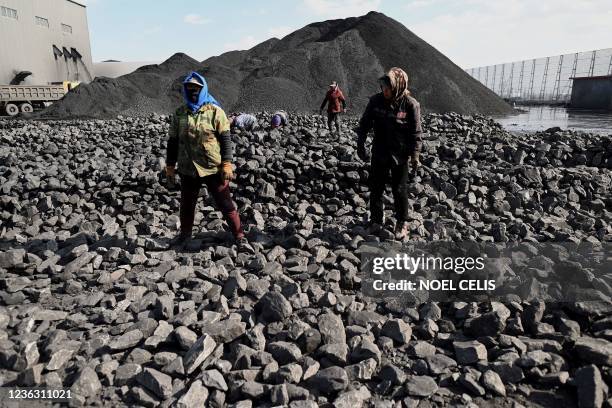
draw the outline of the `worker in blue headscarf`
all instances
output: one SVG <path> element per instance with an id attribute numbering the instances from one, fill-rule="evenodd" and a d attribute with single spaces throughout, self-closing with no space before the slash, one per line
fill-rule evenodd
<path id="1" fill-rule="evenodd" d="M 193 112 L 197 112 L 204 104 L 213 104 L 220 108 L 222 107 L 208 91 L 208 87 L 204 78 L 196 72 L 192 72 L 183 80 L 183 94 L 187 107 Z"/>
<path id="2" fill-rule="evenodd" d="M 180 225 L 180 233 L 171 243 L 184 245 L 191 238 L 197 200 L 201 186 L 205 184 L 225 218 L 236 240 L 244 244 L 245 237 L 237 210 L 230 193 L 229 183 L 234 177 L 232 163 L 233 156 L 229 120 L 220 105 L 208 91 L 208 87 L 204 78 L 196 72 L 191 72 L 185 79 L 183 83 L 184 104 L 176 110 L 171 123 L 167 148 L 166 173 L 170 180 L 174 180 L 177 164 L 181 180 Z"/>

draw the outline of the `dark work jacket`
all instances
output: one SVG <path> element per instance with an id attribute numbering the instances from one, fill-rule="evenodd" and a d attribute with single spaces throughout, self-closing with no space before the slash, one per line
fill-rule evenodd
<path id="1" fill-rule="evenodd" d="M 411 96 L 402 98 L 394 109 L 386 100 L 381 92 L 371 97 L 357 129 L 358 143 L 365 143 L 369 131 L 374 128 L 374 135 L 372 149 L 372 158 L 376 160 L 392 160 L 395 165 L 405 163 L 414 152 L 420 152 L 422 144 L 422 133 L 420 109 L 419 103 Z"/>

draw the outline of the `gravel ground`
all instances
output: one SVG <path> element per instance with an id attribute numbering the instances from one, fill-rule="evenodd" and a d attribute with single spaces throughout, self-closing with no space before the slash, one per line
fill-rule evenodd
<path id="1" fill-rule="evenodd" d="M 168 238 L 178 232 L 178 190 L 167 189 L 160 174 L 164 164 L 167 117 L 155 115 L 145 118 L 80 121 L 0 121 L 0 384 L 5 387 L 42 386 L 73 390 L 72 406 L 161 406 L 200 407 L 206 399 L 208 406 L 466 407 L 612 407 L 607 385 L 612 383 L 612 304 L 608 297 L 597 303 L 487 302 L 428 303 L 399 310 L 388 303 L 363 297 L 360 287 L 358 248 L 391 240 L 392 214 L 387 214 L 388 227 L 375 236 L 366 231 L 368 166 L 355 157 L 354 119 L 346 119 L 340 135 L 329 135 L 320 116 L 293 115 L 290 125 L 280 130 L 261 129 L 234 135 L 237 176 L 233 192 L 251 241 L 239 249 L 231 241 L 221 216 L 206 197 L 200 202 L 196 238 L 185 249 L 167 249 Z M 453 240 L 543 242 L 587 241 L 593 246 L 612 240 L 612 137 L 551 130 L 540 134 L 510 135 L 488 118 L 429 114 L 424 121 L 428 134 L 419 171 L 410 187 L 411 241 Z M 612 285 L 610 273 L 592 278 L 601 287 Z M 270 113 L 259 113 L 261 125 L 267 122 Z"/>

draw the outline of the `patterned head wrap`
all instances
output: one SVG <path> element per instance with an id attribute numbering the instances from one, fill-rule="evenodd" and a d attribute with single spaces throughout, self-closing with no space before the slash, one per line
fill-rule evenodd
<path id="1" fill-rule="evenodd" d="M 392 93 L 392 100 L 394 103 L 403 97 L 411 95 L 408 89 L 408 76 L 406 72 L 400 68 L 396 67 L 392 67 L 380 80 L 385 82 L 391 87 Z"/>
<path id="2" fill-rule="evenodd" d="M 272 118 L 272 127 L 274 127 L 275 128 L 280 126 L 282 122 L 281 116 L 279 115 L 274 115 Z"/>
<path id="3" fill-rule="evenodd" d="M 203 76 L 194 71 L 186 76 L 183 82 L 183 94 L 186 104 L 192 112 L 198 111 L 203 105 L 208 104 L 213 104 L 217 106 L 222 107 L 221 106 L 212 95 L 209 94 L 208 90 L 208 86 Z M 198 96 L 198 102 L 192 102 L 188 96 L 186 87 L 188 83 L 196 84 L 202 88 Z"/>

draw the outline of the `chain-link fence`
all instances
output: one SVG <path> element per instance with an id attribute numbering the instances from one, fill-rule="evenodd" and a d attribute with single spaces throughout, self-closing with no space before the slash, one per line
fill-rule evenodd
<path id="1" fill-rule="evenodd" d="M 527 102 L 566 102 L 570 101 L 573 82 L 570 78 L 591 76 L 612 75 L 612 48 L 604 49 L 541 58 L 467 69 L 466 72 L 502 97 L 508 99 Z"/>

